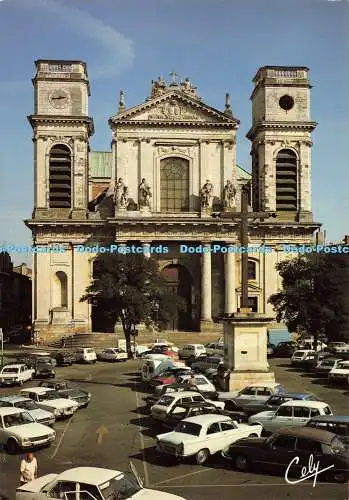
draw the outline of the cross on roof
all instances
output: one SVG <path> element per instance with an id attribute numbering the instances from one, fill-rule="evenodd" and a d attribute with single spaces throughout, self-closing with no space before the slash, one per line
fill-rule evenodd
<path id="1" fill-rule="evenodd" d="M 172 83 L 177 83 L 176 81 L 176 77 L 179 75 L 175 72 L 173 71 L 168 74 L 172 77 Z"/>

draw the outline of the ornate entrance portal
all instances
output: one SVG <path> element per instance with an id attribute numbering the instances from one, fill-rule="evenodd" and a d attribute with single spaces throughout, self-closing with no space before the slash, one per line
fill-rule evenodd
<path id="1" fill-rule="evenodd" d="M 169 288 L 173 294 L 183 298 L 185 303 L 185 307 L 184 310 L 178 310 L 177 314 L 173 321 L 168 325 L 168 329 L 185 331 L 192 330 L 192 303 L 191 299 L 192 295 L 192 279 L 188 271 L 184 266 L 171 264 L 165 267 L 161 272 L 162 275 L 168 283 Z"/>

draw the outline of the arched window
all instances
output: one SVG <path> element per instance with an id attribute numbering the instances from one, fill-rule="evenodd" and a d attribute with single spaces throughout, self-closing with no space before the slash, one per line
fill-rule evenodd
<path id="1" fill-rule="evenodd" d="M 49 159 L 49 208 L 71 208 L 71 176 L 72 172 L 71 155 L 69 148 L 64 145 L 56 145 L 51 148 Z"/>
<path id="2" fill-rule="evenodd" d="M 55 275 L 55 302 L 58 307 L 68 307 L 68 296 L 67 277 L 66 273 L 61 271 L 57 271 Z"/>
<path id="3" fill-rule="evenodd" d="M 163 212 L 182 212 L 189 211 L 189 161 L 185 159 L 177 157 L 170 157 L 161 160 L 160 165 L 160 210 Z"/>
<path id="4" fill-rule="evenodd" d="M 295 153 L 292 150 L 284 149 L 278 153 L 276 161 L 276 211 L 297 211 L 297 158 Z"/>
<path id="5" fill-rule="evenodd" d="M 248 279 L 251 280 L 256 280 L 257 273 L 256 272 L 256 262 L 252 260 L 249 260 L 248 263 Z"/>

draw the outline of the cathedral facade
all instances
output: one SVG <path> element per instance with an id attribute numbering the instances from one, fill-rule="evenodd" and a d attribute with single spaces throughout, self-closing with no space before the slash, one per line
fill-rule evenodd
<path id="1" fill-rule="evenodd" d="M 88 113 L 89 85 L 86 64 L 79 61 L 38 60 L 34 79 L 34 113 L 29 118 L 33 130 L 35 186 L 33 217 L 25 222 L 33 233 L 33 243 L 37 248 L 33 264 L 33 323 L 43 338 L 69 331 L 112 331 L 114 325 L 106 325 L 102 313 L 80 299 L 93 278 L 93 261 L 98 252 L 143 252 L 146 257 L 155 258 L 172 291 L 184 298 L 186 306 L 168 327 L 173 330 L 196 331 L 220 330 L 221 315 L 235 312 L 240 308 L 241 284 L 240 213 L 242 188 L 250 192 L 248 286 L 249 306 L 256 312 L 273 314 L 268 298 L 282 286 L 274 265 L 289 256 L 284 246 L 311 243 L 319 224 L 314 222 L 311 205 L 311 133 L 317 125 L 310 118 L 310 85 L 307 67 L 265 67 L 259 68 L 253 80 L 252 103 L 252 124 L 247 136 L 251 142 L 252 175 L 236 164 L 236 137 L 240 123 L 232 112 L 229 93 L 225 97 L 224 110 L 218 110 L 205 103 L 190 80 L 178 81 L 174 72 L 170 83 L 161 77 L 151 83 L 151 92 L 143 103 L 127 109 L 124 92 L 120 92 L 118 113 L 110 118 L 111 151 L 90 152 L 89 140 L 94 132 L 93 120 Z M 253 212 L 264 213 L 264 218 L 253 218 Z"/>

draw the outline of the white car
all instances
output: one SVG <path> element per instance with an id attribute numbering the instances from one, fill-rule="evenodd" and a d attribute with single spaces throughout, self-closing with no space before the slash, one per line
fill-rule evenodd
<path id="1" fill-rule="evenodd" d="M 260 437 L 262 432 L 262 426 L 250 426 L 246 424 L 239 424 L 225 416 L 210 414 L 187 418 L 180 421 L 174 431 L 157 436 L 157 451 L 173 456 L 179 459 L 195 456 L 197 464 L 202 464 L 206 462 L 209 457 L 221 451 L 239 439 L 249 437 Z"/>
<path id="2" fill-rule="evenodd" d="M 182 391 L 184 392 L 171 393 L 171 395 L 165 395 L 160 398 L 155 405 L 151 406 L 151 416 L 155 419 L 161 421 L 165 420 L 168 414 L 175 405 L 179 406 L 184 403 L 199 402 L 208 402 L 214 404 L 218 408 L 224 410 L 225 404 L 224 402 L 214 401 L 207 399 L 201 394 L 197 392 L 191 391 Z M 177 411 L 181 411 L 180 409 Z"/>
<path id="3" fill-rule="evenodd" d="M 348 344 L 344 342 L 331 342 L 329 343 L 328 344 L 328 348 L 334 349 L 336 352 L 337 353 L 344 353 L 349 352 L 349 344 Z"/>
<path id="4" fill-rule="evenodd" d="M 207 355 L 211 356 L 214 355 L 219 355 L 224 356 L 224 343 L 208 343 L 210 344 L 206 344 L 205 347 Z"/>
<path id="5" fill-rule="evenodd" d="M 276 411 L 266 411 L 258 413 L 250 417 L 248 420 L 249 425 L 257 424 L 262 426 L 265 431 L 272 433 L 277 431 L 283 427 L 300 427 L 305 426 L 310 419 L 319 415 L 333 415 L 331 408 L 325 402 L 302 400 L 292 400 L 282 404 Z"/>
<path id="6" fill-rule="evenodd" d="M 128 354 L 124 351 L 120 349 L 116 348 L 105 348 L 102 352 L 98 354 L 98 358 L 103 361 L 112 361 L 114 362 L 119 361 L 126 362 L 128 358 Z"/>
<path id="7" fill-rule="evenodd" d="M 17 408 L 5 407 L 0 409 L 0 442 L 6 449 L 10 453 L 14 453 L 22 449 L 26 449 L 38 446 L 45 446 L 50 444 L 55 439 L 56 435 L 54 430 L 47 426 L 36 422 L 27 411 Z"/>
<path id="8" fill-rule="evenodd" d="M 312 358 L 314 359 L 317 353 L 315 351 L 307 349 L 299 349 L 301 350 L 296 350 L 293 354 L 291 358 L 291 365 L 296 366 L 300 364 L 306 360 L 304 359 L 310 359 L 310 357 L 314 357 Z"/>
<path id="9" fill-rule="evenodd" d="M 195 385 L 199 390 L 199 391 L 203 393 L 208 394 L 212 397 L 217 395 L 217 392 L 215 387 L 204 375 L 200 374 L 196 374 L 194 375 L 195 379 Z M 182 375 L 177 378 L 177 382 L 178 384 L 185 383 L 183 384 L 188 383 L 191 377 L 191 375 L 187 374 L 189 375 Z"/>
<path id="10" fill-rule="evenodd" d="M 178 352 L 179 350 L 179 348 L 175 346 L 172 342 L 166 341 L 163 339 L 158 339 L 158 341 L 157 341 L 151 345 L 150 350 L 154 349 L 158 347 L 159 347 L 163 348 L 168 347 L 168 349 L 174 351 L 174 352 Z"/>
<path id="11" fill-rule="evenodd" d="M 42 500 L 52 498 L 57 498 L 67 500 L 83 499 L 88 500 L 127 499 L 134 500 L 186 500 L 181 497 L 160 491 L 147 489 L 142 487 L 142 481 L 130 474 L 126 474 L 118 471 L 94 467 L 77 467 L 65 471 L 60 474 L 48 474 L 17 488 L 16 493 L 16 500 Z"/>
<path id="12" fill-rule="evenodd" d="M 32 379 L 35 370 L 31 369 L 23 363 L 17 364 L 11 364 L 5 365 L 2 369 L 0 373 L 0 385 L 23 385 L 23 383 Z"/>
<path id="13" fill-rule="evenodd" d="M 345 383 L 349 375 L 349 361 L 340 361 L 329 371 L 328 376 L 329 382 L 334 383 Z"/>
<path id="14" fill-rule="evenodd" d="M 77 362 L 86 363 L 96 363 L 97 359 L 96 351 L 92 348 L 78 348 L 75 353 L 76 360 Z"/>
<path id="15" fill-rule="evenodd" d="M 201 356 L 206 354 L 206 349 L 204 345 L 202 344 L 185 344 L 180 350 L 179 348 L 178 354 L 181 360 L 182 359 L 193 358 Z"/>
<path id="16" fill-rule="evenodd" d="M 50 426 L 54 424 L 56 419 L 54 413 L 43 409 L 38 406 L 36 402 L 31 399 L 26 397 L 13 395 L 13 396 L 0 397 L 0 408 L 5 407 L 13 407 L 22 409 L 28 412 L 33 419 L 37 422 L 42 424 Z"/>
<path id="17" fill-rule="evenodd" d="M 43 387 L 33 387 L 29 388 L 20 390 L 21 395 L 25 396 L 33 400 L 37 403 L 39 407 L 54 413 L 56 419 L 61 419 L 69 417 L 73 415 L 77 410 L 79 406 L 77 402 L 66 398 L 62 398 L 54 389 Z"/>

